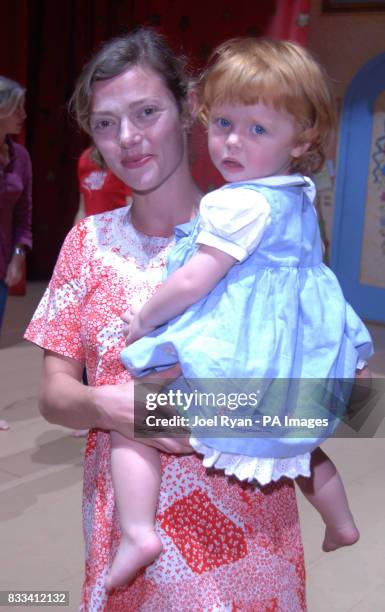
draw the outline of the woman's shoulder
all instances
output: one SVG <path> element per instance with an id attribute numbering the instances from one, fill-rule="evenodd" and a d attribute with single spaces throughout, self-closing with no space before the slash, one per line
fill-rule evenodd
<path id="1" fill-rule="evenodd" d="M 83 218 L 75 225 L 73 229 L 77 228 L 77 231 L 90 231 L 93 229 L 111 226 L 121 227 L 126 227 L 130 230 L 131 224 L 129 214 L 130 205 L 90 215 Z"/>
<path id="2" fill-rule="evenodd" d="M 28 151 L 25 146 L 10 139 L 9 141 L 11 150 L 11 157 L 13 157 L 14 161 L 18 166 L 22 166 L 25 169 L 30 170 L 31 166 L 31 160 L 30 155 Z"/>
<path id="3" fill-rule="evenodd" d="M 173 238 L 147 236 L 136 230 L 131 221 L 130 204 L 127 206 L 82 218 L 71 231 L 93 250 L 94 255 L 105 260 L 109 253 L 114 252 L 118 257 L 139 259 L 151 257 L 155 257 L 173 242 Z"/>
<path id="4" fill-rule="evenodd" d="M 127 214 L 127 207 L 122 208 L 87 216 L 81 219 L 71 228 L 66 237 L 66 242 L 77 242 L 79 241 L 90 244 L 107 244 L 117 232 L 121 233 L 122 231 L 127 230 L 126 226 L 128 225 L 126 220 Z"/>
<path id="5" fill-rule="evenodd" d="M 16 158 L 25 159 L 26 159 L 30 160 L 30 156 L 28 151 L 27 148 L 23 145 L 14 141 L 12 141 L 12 145 L 14 152 Z"/>
<path id="6" fill-rule="evenodd" d="M 120 257 L 114 257 L 114 253 L 118 254 L 122 245 L 124 245 L 124 235 L 119 229 L 121 222 L 119 215 L 115 215 L 116 210 L 109 213 L 103 213 L 83 218 L 71 228 L 67 234 L 61 247 L 60 254 L 55 269 L 58 277 L 62 276 L 66 278 L 69 274 L 77 278 L 84 277 L 93 278 L 100 268 L 100 264 L 107 266 L 114 265 L 115 260 Z"/>
<path id="7" fill-rule="evenodd" d="M 22 144 L 13 140 L 14 139 L 10 139 L 11 144 L 12 142 L 12 146 L 14 149 L 16 153 L 16 150 L 19 154 L 24 155 L 28 155 L 29 157 L 29 154 L 25 146 Z"/>

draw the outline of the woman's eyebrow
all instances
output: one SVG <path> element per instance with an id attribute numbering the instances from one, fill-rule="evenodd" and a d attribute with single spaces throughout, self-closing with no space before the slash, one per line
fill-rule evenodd
<path id="1" fill-rule="evenodd" d="M 158 98 L 154 97 L 144 97 L 137 100 L 128 103 L 127 108 L 131 109 L 140 106 L 144 104 L 161 104 L 161 102 Z M 95 111 L 91 111 L 90 115 L 109 115 L 107 114 L 113 115 L 115 111 L 114 107 L 104 109 L 99 109 Z"/>
<path id="2" fill-rule="evenodd" d="M 102 110 L 98 111 L 96 111 L 90 112 L 90 116 L 92 117 L 100 115 L 107 116 L 105 115 L 110 115 L 112 116 L 114 114 L 113 111 L 109 110 L 104 111 Z"/>

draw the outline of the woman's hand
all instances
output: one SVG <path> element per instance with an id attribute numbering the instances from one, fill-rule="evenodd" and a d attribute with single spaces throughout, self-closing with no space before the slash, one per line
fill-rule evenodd
<path id="1" fill-rule="evenodd" d="M 8 266 L 5 277 L 4 281 L 6 285 L 10 288 L 18 284 L 22 277 L 23 265 L 24 259 L 25 259 L 24 255 L 14 254 Z"/>
<path id="2" fill-rule="evenodd" d="M 116 431 L 130 439 L 134 439 L 164 452 L 179 454 L 184 454 L 193 452 L 188 439 L 189 432 L 181 429 L 180 433 L 181 437 L 142 437 L 134 431 L 135 420 L 139 429 L 145 415 L 149 414 L 146 405 L 146 393 L 154 394 L 161 391 L 164 386 L 181 375 L 179 364 L 171 368 L 162 372 L 151 374 L 140 379 L 140 385 L 135 385 L 135 381 L 117 385 L 108 385 L 94 388 L 97 395 L 99 407 L 98 412 L 104 413 L 103 428 Z M 164 416 L 170 416 L 171 411 L 166 406 Z"/>
<path id="3" fill-rule="evenodd" d="M 137 409 L 139 421 L 141 409 L 146 411 L 144 394 L 148 391 L 152 393 L 160 391 L 164 385 L 179 377 L 181 373 L 179 365 L 162 372 L 149 375 L 140 380 L 141 384 L 136 387 L 133 380 L 126 383 L 114 385 L 86 386 L 81 382 L 83 370 L 82 364 L 72 358 L 64 357 L 50 351 L 45 351 L 42 380 L 40 390 L 40 410 L 42 414 L 49 422 L 77 429 L 90 429 L 113 430 L 130 439 L 134 439 L 134 417 Z M 188 443 L 187 437 L 181 438 L 151 438 L 140 439 L 143 443 L 168 453 L 188 453 L 193 451 Z M 142 392 L 143 401 L 140 401 L 139 392 Z M 135 411 L 134 408 L 134 393 L 135 395 Z M 151 386 L 146 390 L 146 384 Z"/>

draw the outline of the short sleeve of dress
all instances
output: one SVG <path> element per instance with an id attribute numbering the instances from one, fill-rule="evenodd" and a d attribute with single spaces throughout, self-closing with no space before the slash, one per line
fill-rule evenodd
<path id="1" fill-rule="evenodd" d="M 213 247 L 224 252 L 241 261 L 248 257 L 258 245 L 266 228 L 270 223 L 270 206 L 263 194 L 254 190 L 240 187 L 215 190 L 202 198 L 200 206 L 200 231 L 197 238 L 197 243 Z"/>
<path id="2" fill-rule="evenodd" d="M 81 312 L 86 292 L 86 267 L 89 263 L 86 251 L 87 218 L 72 229 L 67 236 L 61 250 L 50 282 L 39 304 L 25 333 L 25 339 L 32 341 L 42 348 L 50 350 L 64 356 L 70 357 L 84 363 L 84 350 L 81 335 Z"/>

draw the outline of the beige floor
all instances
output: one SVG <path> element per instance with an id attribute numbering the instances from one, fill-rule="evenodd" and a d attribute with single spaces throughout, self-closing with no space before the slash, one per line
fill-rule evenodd
<path id="1" fill-rule="evenodd" d="M 20 340 L 21 333 L 42 291 L 42 284 L 29 284 L 27 298 L 9 298 L 0 350 L 1 393 L 0 398 L 0 418 L 8 418 L 12 429 L 0 434 L 0 589 L 66 590 L 70 592 L 70 611 L 77 609 L 82 573 L 83 547 L 80 518 L 83 440 L 74 439 L 66 429 L 46 423 L 38 413 L 36 398 L 42 351 Z M 385 438 L 370 439 L 332 439 L 325 446 L 337 464 L 343 477 L 352 507 L 362 534 L 360 542 L 354 547 L 327 554 L 321 552 L 322 526 L 319 518 L 299 492 L 298 497 L 304 540 L 308 586 L 308 604 L 310 612 L 379 612 L 385 610 Z M 377 354 L 371 365 L 375 373 L 385 376 L 385 328 L 375 325 L 372 329 L 377 346 Z M 30 611 L 42 608 L 28 607 Z"/>

